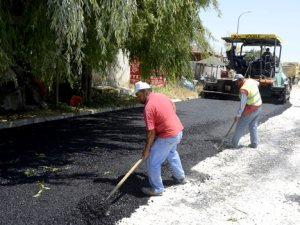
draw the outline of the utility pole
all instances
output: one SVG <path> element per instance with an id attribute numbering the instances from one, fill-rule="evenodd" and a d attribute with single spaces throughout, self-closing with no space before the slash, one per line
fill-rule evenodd
<path id="1" fill-rule="evenodd" d="M 238 18 L 237 26 L 237 30 L 236 34 L 238 34 L 239 30 L 239 23 L 241 16 L 248 13 L 252 13 L 252 11 L 247 11 L 242 13 L 241 13 Z"/>

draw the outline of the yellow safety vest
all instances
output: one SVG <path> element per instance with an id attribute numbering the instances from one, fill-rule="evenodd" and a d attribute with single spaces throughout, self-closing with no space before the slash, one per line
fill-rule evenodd
<path id="1" fill-rule="evenodd" d="M 243 89 L 248 91 L 247 101 L 246 104 L 249 105 L 255 106 L 259 106 L 263 103 L 262 102 L 260 94 L 257 83 L 258 82 L 252 79 L 246 79 L 245 83 L 243 85 L 240 89 Z"/>

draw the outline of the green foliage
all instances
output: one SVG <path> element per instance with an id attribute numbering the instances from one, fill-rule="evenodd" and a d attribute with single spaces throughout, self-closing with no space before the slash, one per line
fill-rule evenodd
<path id="1" fill-rule="evenodd" d="M 260 50 L 251 49 L 251 50 L 246 53 L 244 57 L 244 60 L 248 62 L 255 60 L 255 58 L 260 58 Z"/>
<path id="2" fill-rule="evenodd" d="M 79 111 L 76 108 L 72 107 L 66 103 L 58 102 L 60 103 L 54 104 L 49 104 L 49 109 L 52 110 L 56 110 L 64 112 L 74 112 Z"/>
<path id="3" fill-rule="evenodd" d="M 12 65 L 17 64 L 25 70 L 30 72 L 36 77 L 44 81 L 50 86 L 56 80 L 69 82 L 73 86 L 81 80 L 81 74 L 84 67 L 95 70 L 108 77 L 107 69 L 113 65 L 116 55 L 121 48 L 132 57 L 138 57 L 141 61 L 143 75 L 147 76 L 152 69 L 164 69 L 167 77 L 173 78 L 184 75 L 186 78 L 190 72 L 189 60 L 192 41 L 198 43 L 204 53 L 208 48 L 206 35 L 209 34 L 203 26 L 200 17 L 200 9 L 205 9 L 211 6 L 217 9 L 217 0 L 175 0 L 171 1 L 159 0 L 78 0 L 74 1 L 66 0 L 2 0 L 0 4 L 0 75 Z"/>
<path id="4" fill-rule="evenodd" d="M 62 0 L 43 0 L 39 1 L 27 0 L 2 0 L 0 6 L 0 74 L 14 64 L 18 64 L 24 69 L 33 73 L 33 75 L 45 81 L 50 85 L 54 80 L 67 81 L 73 86 L 73 82 L 79 82 L 83 64 L 103 72 L 113 60 L 118 50 L 127 37 L 132 16 L 136 12 L 135 1 L 130 1 L 117 0 L 113 1 L 97 0 L 80 0 L 76 1 Z"/>
<path id="5" fill-rule="evenodd" d="M 157 68 L 166 72 L 166 76 L 170 77 L 190 76 L 191 68 L 189 63 L 190 59 L 191 43 L 196 42 L 204 51 L 209 48 L 205 36 L 206 32 L 199 17 L 200 9 L 204 9 L 212 5 L 217 8 L 217 3 L 215 0 L 209 1 L 188 1 L 176 0 L 172 1 L 154 0 L 137 0 L 138 12 L 133 21 L 128 39 L 124 47 L 129 50 L 131 58 L 138 57 L 141 62 L 142 75 L 146 77 L 150 75 L 149 71 Z"/>
<path id="6" fill-rule="evenodd" d="M 47 8 L 45 8 L 44 4 L 40 2 L 36 5 L 32 4 L 30 8 L 28 8 L 28 14 L 29 21 L 30 27 L 28 27 L 28 34 L 30 37 L 26 45 L 26 58 L 28 58 L 28 64 L 30 64 L 32 73 L 39 78 L 45 82 L 50 86 L 57 79 L 63 82 L 64 81 L 69 82 L 73 87 L 73 83 L 76 82 L 76 74 L 72 73 L 68 71 L 70 64 L 61 50 L 58 46 L 56 39 L 56 33 L 50 27 L 51 20 L 47 17 L 44 16 L 47 15 Z"/>
<path id="7" fill-rule="evenodd" d="M 76 1 L 62 0 L 48 0 L 48 13 L 51 23 L 51 29 L 55 31 L 56 35 L 56 43 L 63 54 L 68 66 L 68 73 L 71 73 L 72 68 L 75 64 L 75 71 L 79 74 L 81 74 L 83 63 L 92 68 L 104 73 L 109 64 L 112 63 L 121 44 L 126 40 L 133 15 L 136 9 L 134 0 L 125 1 L 121 0 L 107 1 L 109 0 L 80 0 Z"/>
<path id="8" fill-rule="evenodd" d="M 90 100 L 85 104 L 89 107 L 97 108 L 110 107 L 123 107 L 137 104 L 137 100 L 136 100 L 135 96 L 128 95 L 126 96 L 120 96 L 118 92 L 114 90 L 104 90 L 100 91 L 95 91 L 91 100 Z"/>
<path id="9" fill-rule="evenodd" d="M 21 66 L 24 71 L 32 73 L 36 77 L 44 81 L 48 84 L 51 84 L 55 78 L 60 77 L 60 80 L 66 80 L 72 83 L 72 79 L 66 75 L 66 62 L 61 54 L 57 54 L 57 46 L 55 42 L 55 32 L 50 29 L 50 21 L 46 15 L 47 13 L 46 1 L 18 0 L 20 1 L 3 0 L 0 5 L 0 32 L 1 36 L 0 55 L 0 60 L 1 64 L 0 69 L 1 74 L 11 66 L 16 65 Z"/>
<path id="10" fill-rule="evenodd" d="M 3 7 L 5 3 L 4 1 L 0 3 L 0 72 L 1 74 L 8 69 L 12 62 L 11 61 L 13 51 L 12 44 L 13 40 L 15 40 L 16 35 L 8 24 L 11 19 L 11 17 L 7 11 L 4 7 Z M 1 78 L 0 80 L 0 85 L 1 83 Z"/>

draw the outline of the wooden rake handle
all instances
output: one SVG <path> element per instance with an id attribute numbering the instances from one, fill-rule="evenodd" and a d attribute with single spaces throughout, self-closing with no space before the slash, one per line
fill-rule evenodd
<path id="1" fill-rule="evenodd" d="M 234 120 L 230 128 L 222 140 L 220 144 L 217 148 L 219 150 L 223 145 L 226 138 L 229 134 L 236 122 L 236 120 Z"/>
<path id="2" fill-rule="evenodd" d="M 121 180 L 110 193 L 106 199 L 106 201 L 117 191 L 126 180 L 139 165 L 143 160 L 142 158 L 138 160 L 131 168 Z"/>
<path id="3" fill-rule="evenodd" d="M 236 120 L 234 120 L 230 128 L 226 134 L 225 137 L 226 138 L 229 134 L 236 122 Z"/>

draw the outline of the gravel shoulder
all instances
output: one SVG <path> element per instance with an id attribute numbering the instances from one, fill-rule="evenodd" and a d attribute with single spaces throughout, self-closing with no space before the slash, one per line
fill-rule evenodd
<path id="1" fill-rule="evenodd" d="M 290 100 L 292 106 L 279 115 L 271 118 L 259 126 L 260 145 L 256 150 L 246 147 L 236 150 L 225 149 L 221 152 L 200 162 L 191 169 L 191 173 L 188 177 L 188 184 L 168 187 L 162 197 L 150 197 L 147 205 L 141 206 L 129 217 L 118 221 L 117 225 L 136 225 L 141 224 L 145 225 L 162 224 L 168 225 L 175 224 L 187 224 L 224 225 L 231 224 L 252 225 L 256 224 L 263 225 L 283 225 L 300 224 L 300 146 L 299 142 L 300 130 L 300 88 L 295 85 Z M 240 140 L 246 146 L 249 142 L 249 133 Z"/>

